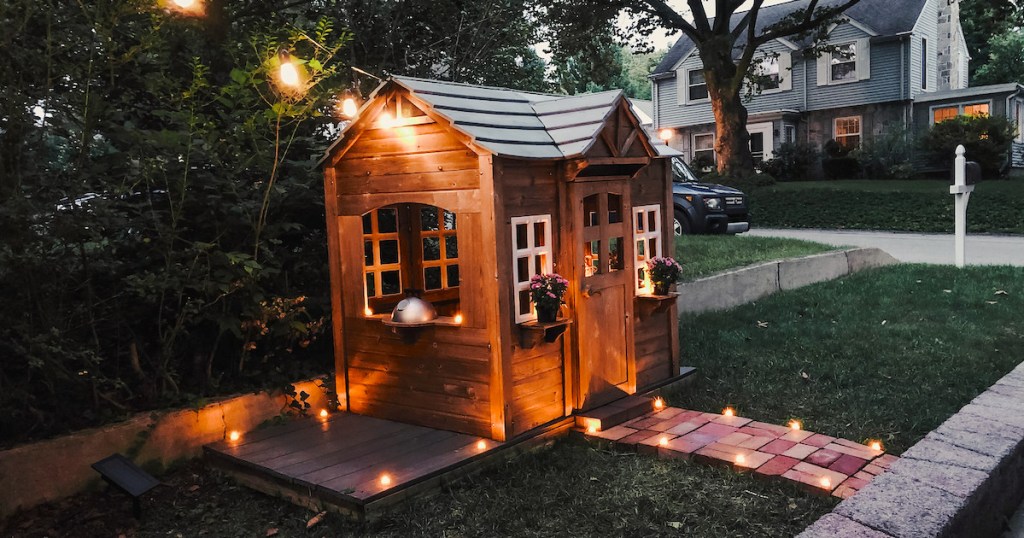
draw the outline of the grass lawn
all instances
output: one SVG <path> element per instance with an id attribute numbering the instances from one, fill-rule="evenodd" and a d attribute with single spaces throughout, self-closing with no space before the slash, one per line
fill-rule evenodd
<path id="1" fill-rule="evenodd" d="M 683 266 L 685 281 L 690 281 L 729 269 L 785 258 L 803 256 L 834 250 L 837 247 L 806 241 L 781 238 L 757 237 L 741 235 L 689 235 L 676 238 L 676 258 Z"/>
<path id="2" fill-rule="evenodd" d="M 763 227 L 890 230 L 918 232 L 953 232 L 953 196 L 949 194 L 948 182 L 932 180 L 843 180 L 839 181 L 788 182 L 749 192 L 753 225 Z M 981 182 L 972 195 L 968 210 L 969 232 L 1024 234 L 1024 178 Z"/>
<path id="3" fill-rule="evenodd" d="M 934 266 L 898 266 L 866 272 L 775 296 L 728 311 L 681 318 L 683 363 L 699 368 L 697 382 L 685 392 L 669 396 L 670 404 L 714 412 L 732 404 L 742 416 L 783 424 L 790 418 L 802 418 L 808 429 L 857 441 L 880 437 L 892 452 L 901 453 L 1024 359 L 1024 269 L 1003 267 L 958 269 Z"/>

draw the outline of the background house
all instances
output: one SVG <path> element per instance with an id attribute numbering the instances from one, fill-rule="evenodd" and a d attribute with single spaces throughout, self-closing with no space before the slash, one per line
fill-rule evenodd
<path id="1" fill-rule="evenodd" d="M 756 160 L 769 159 L 782 143 L 806 143 L 820 148 L 831 139 L 848 148 L 857 147 L 863 140 L 893 129 L 920 134 L 936 122 L 962 114 L 1003 114 L 1024 128 L 1024 91 L 1016 84 L 968 88 L 969 54 L 960 24 L 959 0 L 864 0 L 847 11 L 845 19 L 831 28 L 828 41 L 839 50 L 817 57 L 803 54 L 810 43 L 778 38 L 762 47 L 762 71 L 771 82 L 747 104 L 751 150 Z M 684 36 L 674 45 L 652 74 L 655 127 L 675 132 L 668 144 L 684 153 L 688 159 L 714 159 L 715 127 L 699 54 L 691 40 Z M 798 0 L 764 8 L 758 22 L 763 27 L 776 23 L 792 11 L 809 5 L 807 0 Z M 1024 166 L 1024 139 L 1019 137 L 1013 152 L 1015 166 Z M 825 0 L 818 5 L 827 7 L 839 4 L 839 0 Z"/>

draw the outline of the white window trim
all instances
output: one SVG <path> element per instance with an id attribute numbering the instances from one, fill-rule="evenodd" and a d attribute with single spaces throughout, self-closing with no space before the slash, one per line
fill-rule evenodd
<path id="1" fill-rule="evenodd" d="M 832 81 L 832 74 L 831 65 L 832 53 L 822 54 L 817 61 L 817 86 L 836 86 L 855 83 L 870 79 L 871 67 L 870 39 L 864 38 L 833 43 L 837 48 L 846 45 L 856 45 L 856 55 L 854 61 L 856 78 L 849 80 Z"/>
<path id="2" fill-rule="evenodd" d="M 1016 139 L 1017 142 L 1024 143 L 1024 101 L 1017 99 L 1015 102 L 1015 107 L 1016 121 L 1018 129 L 1018 133 Z"/>
<path id="3" fill-rule="evenodd" d="M 551 214 L 539 215 L 511 218 L 512 271 L 514 303 L 516 323 L 523 323 L 536 319 L 536 309 L 531 306 L 529 314 L 521 314 L 520 292 L 531 288 L 529 278 L 524 282 L 518 282 L 517 276 L 518 266 L 518 258 L 527 257 L 530 275 L 553 273 L 553 268 L 551 235 Z M 527 242 L 530 247 L 523 249 L 517 248 L 517 241 L 516 227 L 521 224 L 527 224 Z M 544 246 L 536 247 L 535 230 L 535 223 L 545 223 Z M 536 255 L 544 255 L 544 267 L 536 268 Z"/>
<path id="4" fill-rule="evenodd" d="M 681 89 L 681 95 L 683 99 L 680 104 L 688 105 L 695 104 L 710 103 L 710 93 L 707 98 L 695 100 L 690 99 L 690 79 L 689 74 L 694 71 L 703 71 L 702 67 L 694 69 L 685 69 L 681 70 L 683 75 Z M 707 83 L 705 79 L 705 87 L 707 87 Z"/>
<path id="5" fill-rule="evenodd" d="M 771 89 L 761 89 L 758 95 L 768 95 L 780 93 L 792 90 L 792 60 L 791 53 L 787 52 L 782 52 L 775 58 L 778 68 L 779 86 Z"/>
<path id="6" fill-rule="evenodd" d="M 637 258 L 635 268 L 644 271 L 646 281 L 646 261 L 653 258 L 662 256 L 663 240 L 662 229 L 664 225 L 661 212 L 662 205 L 654 204 L 655 205 L 637 206 L 633 207 L 633 219 L 632 223 L 634 247 Z M 654 231 L 649 230 L 648 213 L 654 212 L 658 228 Z M 636 244 L 641 241 L 645 241 L 645 254 L 642 260 L 636 249 Z M 647 291 L 643 283 L 637 281 L 635 289 L 636 294 L 640 295 Z M 638 232 L 636 224 L 639 216 L 646 225 L 644 232 Z M 655 253 L 649 252 L 650 239 L 657 239 Z"/>
<path id="7" fill-rule="evenodd" d="M 839 143 L 839 135 L 837 132 L 837 123 L 843 120 L 857 119 L 857 122 L 859 129 L 858 133 L 854 134 L 847 134 L 841 135 L 845 138 L 854 136 L 858 136 L 862 144 L 864 140 L 864 128 L 862 115 L 857 115 L 855 116 L 847 116 L 834 118 L 832 128 L 832 139 Z"/>
<path id="8" fill-rule="evenodd" d="M 714 149 L 714 145 L 716 138 L 716 132 L 705 132 L 703 133 L 691 133 L 690 158 L 691 163 L 695 159 L 697 151 L 696 144 L 696 138 L 704 136 L 710 136 L 712 139 L 712 147 L 711 151 L 713 155 L 713 159 L 717 161 L 717 155 Z M 705 152 L 709 150 L 699 150 Z"/>
<path id="9" fill-rule="evenodd" d="M 956 107 L 958 110 L 957 116 L 963 116 L 966 107 L 978 105 L 987 104 L 989 108 L 989 117 L 993 114 L 994 103 L 990 98 L 989 100 L 968 101 L 957 103 L 951 103 L 939 105 L 934 105 L 929 107 L 929 125 L 935 125 L 935 118 L 934 114 L 935 110 L 939 109 Z"/>

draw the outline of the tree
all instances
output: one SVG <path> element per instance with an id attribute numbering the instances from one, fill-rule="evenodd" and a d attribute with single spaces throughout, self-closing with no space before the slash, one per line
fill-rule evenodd
<path id="1" fill-rule="evenodd" d="M 990 41 L 988 50 L 989 56 L 988 61 L 977 69 L 976 74 L 972 81 L 973 85 L 997 84 L 1015 82 L 1024 84 L 1024 32 L 1019 28 L 1013 28 L 1000 35 L 993 36 Z"/>
<path id="2" fill-rule="evenodd" d="M 990 62 L 992 46 L 990 42 L 999 36 L 1003 36 L 1024 25 L 1024 5 L 1014 0 L 962 0 L 960 7 L 961 23 L 968 49 L 971 55 L 970 70 L 971 86 L 975 85 L 975 78 L 979 71 Z M 997 82 L 1007 82 L 1010 80 L 1001 80 Z"/>
<path id="3" fill-rule="evenodd" d="M 830 49 L 823 44 L 829 26 L 841 18 L 842 14 L 860 0 L 846 0 L 830 7 L 820 6 L 818 0 L 810 0 L 805 7 L 795 10 L 777 23 L 766 25 L 758 22 L 764 0 L 755 0 L 748 11 L 740 11 L 744 0 L 715 0 L 716 16 L 710 18 L 702 0 L 687 0 L 688 9 L 683 12 L 677 11 L 665 0 L 549 0 L 545 15 L 551 38 L 560 42 L 560 46 L 569 49 L 579 46 L 579 36 L 592 36 L 597 30 L 610 31 L 622 11 L 632 15 L 633 23 L 627 32 L 642 39 L 648 36 L 659 26 L 677 30 L 694 43 L 703 62 L 705 78 L 716 123 L 716 149 L 719 173 L 734 177 L 745 177 L 754 173 L 754 164 L 748 145 L 749 136 L 746 131 L 747 112 L 741 95 L 748 80 L 755 79 L 758 63 L 757 48 L 777 38 L 810 39 L 813 44 L 812 52 L 819 54 Z"/>

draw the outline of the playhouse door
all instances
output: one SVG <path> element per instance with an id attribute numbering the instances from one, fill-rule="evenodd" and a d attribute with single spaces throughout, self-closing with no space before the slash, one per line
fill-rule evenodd
<path id="1" fill-rule="evenodd" d="M 625 180 L 574 183 L 574 216 L 577 227 L 577 274 L 581 279 L 576 311 L 578 322 L 577 340 L 579 356 L 577 403 L 579 409 L 588 409 L 620 398 L 631 392 L 632 378 L 630 355 L 632 335 L 632 242 L 629 234 L 629 191 Z"/>

